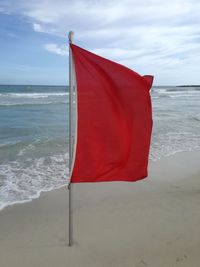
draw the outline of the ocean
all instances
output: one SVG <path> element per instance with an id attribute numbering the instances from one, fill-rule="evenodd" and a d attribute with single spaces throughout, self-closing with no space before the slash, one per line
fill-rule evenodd
<path id="1" fill-rule="evenodd" d="M 68 170 L 68 151 L 69 147 L 68 126 L 68 87 L 62 86 L 42 86 L 12 85 L 0 85 L 0 209 L 15 203 L 26 202 L 38 197 L 42 191 L 49 191 L 53 189 L 62 187 L 67 184 Z M 150 153 L 150 160 L 155 161 L 182 151 L 200 150 L 200 87 L 183 87 L 161 86 L 159 87 L 153 87 L 151 92 L 153 108 L 153 129 Z"/>

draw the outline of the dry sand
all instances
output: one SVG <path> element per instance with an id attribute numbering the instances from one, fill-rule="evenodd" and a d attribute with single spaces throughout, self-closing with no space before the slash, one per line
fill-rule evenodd
<path id="1" fill-rule="evenodd" d="M 67 219 L 68 193 L 66 188 L 42 194 L 40 198 L 29 203 L 13 205 L 0 212 L 0 267 L 66 267 L 70 266 L 77 267 L 143 267 L 147 266 L 158 267 L 172 267 L 176 266 L 199 267 L 200 263 L 200 152 L 180 153 L 155 162 L 150 162 L 149 177 L 145 180 L 134 183 L 118 183 L 78 184 L 73 186 L 74 212 L 74 247 L 67 247 Z"/>

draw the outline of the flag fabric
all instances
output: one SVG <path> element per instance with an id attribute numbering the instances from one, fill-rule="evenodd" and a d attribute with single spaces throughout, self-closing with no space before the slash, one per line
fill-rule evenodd
<path id="1" fill-rule="evenodd" d="M 149 153 L 152 125 L 152 110 L 150 92 L 153 80 L 153 76 L 142 76 L 124 66 L 94 54 L 71 43 L 71 49 L 74 62 L 77 87 L 77 112 L 78 116 L 77 127 L 77 139 L 75 153 L 75 158 L 71 178 L 71 183 L 90 182 L 127 181 L 136 181 L 147 177 L 148 157 Z"/>

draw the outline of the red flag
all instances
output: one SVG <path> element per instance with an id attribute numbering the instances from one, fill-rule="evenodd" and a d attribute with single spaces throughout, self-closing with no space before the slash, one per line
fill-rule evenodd
<path id="1" fill-rule="evenodd" d="M 71 44 L 72 53 L 74 61 L 77 85 L 77 107 L 78 111 L 77 136 L 77 140 L 75 160 L 71 178 L 71 183 L 88 182 L 121 181 L 134 181 L 142 179 L 147 176 L 147 172 L 148 158 L 152 126 L 152 115 L 151 100 L 149 92 L 153 81 L 153 76 L 141 76 L 135 72 L 121 65 L 94 54 L 75 45 Z"/>

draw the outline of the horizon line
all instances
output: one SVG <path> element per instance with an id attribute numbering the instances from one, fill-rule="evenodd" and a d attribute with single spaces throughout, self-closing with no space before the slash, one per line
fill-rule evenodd
<path id="1" fill-rule="evenodd" d="M 48 84 L 0 84 L 0 86 L 58 86 L 67 87 L 65 86 L 69 87 L 69 84 L 62 85 Z M 160 85 L 154 85 L 151 87 L 170 86 L 190 86 L 188 87 L 196 86 L 200 86 L 200 84 L 180 84 L 172 85 L 162 84 Z"/>

